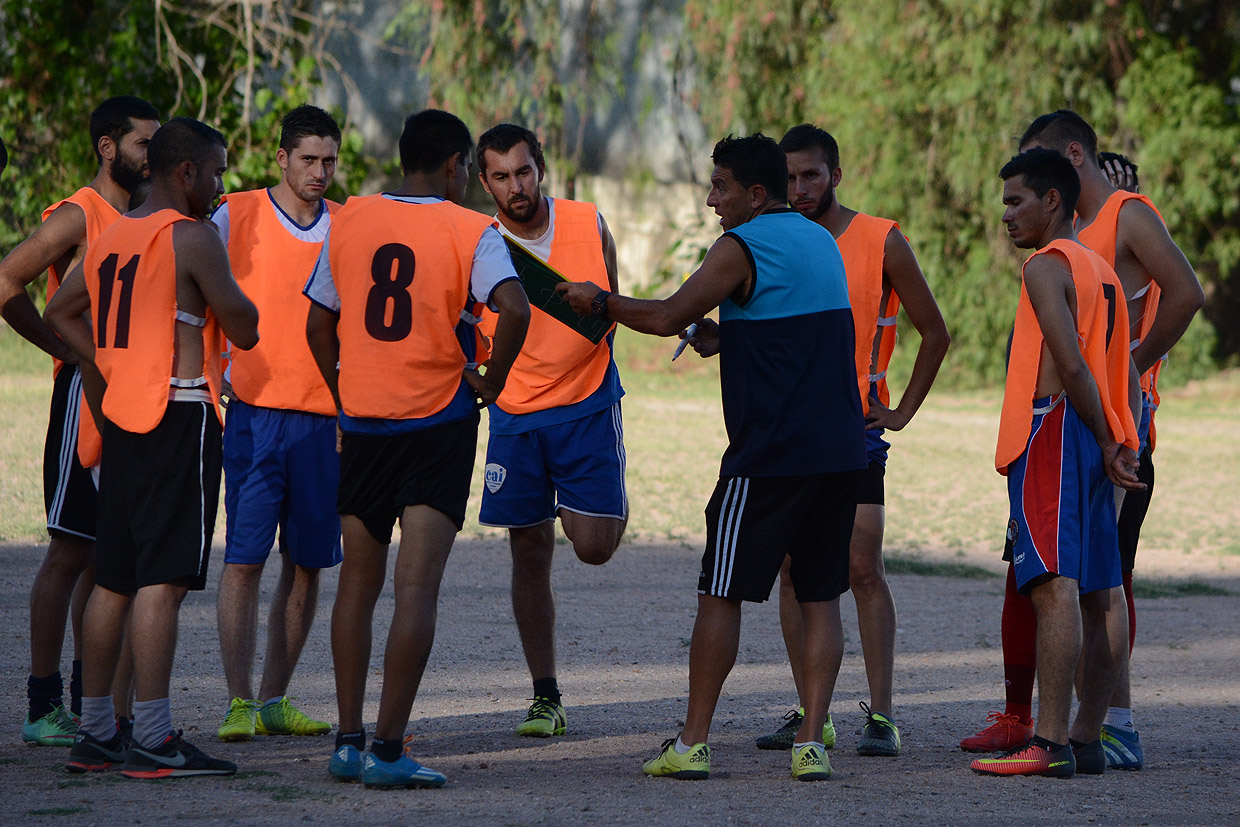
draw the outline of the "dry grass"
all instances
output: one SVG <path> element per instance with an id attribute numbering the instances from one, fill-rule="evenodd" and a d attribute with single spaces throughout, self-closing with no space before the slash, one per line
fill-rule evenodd
<path id="1" fill-rule="evenodd" d="M 893 446 L 887 474 L 887 545 L 892 554 L 964 562 L 996 569 L 1007 517 L 1004 483 L 991 466 L 1001 394 L 998 390 L 955 393 L 935 390 L 907 430 L 890 436 Z M 627 393 L 624 404 L 631 512 L 628 540 L 698 546 L 704 538 L 702 511 L 717 476 L 719 459 L 726 443 L 719 400 L 716 363 L 699 359 L 690 351 L 673 365 L 669 362 L 675 340 L 659 340 L 621 331 L 616 349 Z M 1144 530 L 1140 569 L 1161 576 L 1201 576 L 1240 571 L 1240 541 L 1233 532 L 1240 510 L 1235 497 L 1240 446 L 1240 372 L 1231 371 L 1166 393 L 1160 410 L 1156 497 Z M 0 403 L 5 413 L 0 431 L 0 540 L 43 539 L 41 455 L 51 381 L 45 358 L 6 329 L 0 327 Z M 502 532 L 477 525 L 476 517 L 482 486 L 475 485 L 464 535 L 474 537 L 502 537 Z M 480 439 L 475 479 L 480 479 L 486 439 Z"/>

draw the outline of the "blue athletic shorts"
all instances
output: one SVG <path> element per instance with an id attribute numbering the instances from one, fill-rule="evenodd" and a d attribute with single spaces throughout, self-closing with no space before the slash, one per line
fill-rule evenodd
<path id="1" fill-rule="evenodd" d="M 867 457 L 870 462 L 885 467 L 888 456 L 890 445 L 884 438 L 885 433 L 884 429 L 866 429 L 865 434 Z M 871 382 L 869 396 L 871 402 L 878 402 L 878 385 Z"/>
<path id="2" fill-rule="evenodd" d="M 1102 454 L 1090 430 L 1080 419 L 1065 396 L 1045 397 L 1034 401 L 1034 416 L 1026 451 L 1008 468 L 1008 483 L 1010 510 L 1008 534 L 1018 589 L 1027 592 L 1033 580 L 1049 573 L 1077 580 L 1081 594 L 1120 586 L 1121 570 L 1117 536 L 1113 488 L 1103 468 Z"/>
<path id="3" fill-rule="evenodd" d="M 884 438 L 885 431 L 881 429 L 865 430 L 866 453 L 868 461 L 884 467 L 887 461 L 890 444 Z"/>
<path id="4" fill-rule="evenodd" d="M 1152 398 L 1143 390 L 1141 393 L 1141 408 L 1140 421 L 1138 425 L 1139 455 L 1144 454 L 1149 442 L 1149 435 L 1152 419 Z"/>
<path id="5" fill-rule="evenodd" d="M 484 525 L 512 528 L 528 527 L 554 520 L 559 509 L 590 516 L 627 519 L 628 507 L 625 485 L 625 455 L 621 409 L 619 401 L 608 408 L 569 422 L 545 426 L 515 435 L 490 434 L 488 443 L 480 522 Z"/>
<path id="6" fill-rule="evenodd" d="M 281 552 L 288 552 L 293 563 L 308 568 L 328 568 L 341 562 L 340 520 L 336 507 L 340 473 L 339 456 L 336 452 L 336 419 L 331 416 L 250 406 L 235 397 L 229 405 L 223 439 L 226 522 L 225 563 L 258 564 L 265 562 L 275 542 L 278 527 Z"/>

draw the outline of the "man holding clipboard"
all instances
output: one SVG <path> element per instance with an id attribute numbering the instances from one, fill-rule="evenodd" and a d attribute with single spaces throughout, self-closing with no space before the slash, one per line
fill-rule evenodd
<path id="1" fill-rule="evenodd" d="M 477 150 L 481 182 L 497 205 L 497 227 L 505 237 L 534 310 L 524 346 L 509 374 L 506 387 L 490 410 L 490 429 L 480 523 L 509 528 L 513 565 L 512 595 L 515 618 L 534 685 L 533 701 L 516 734 L 541 737 L 566 734 L 566 718 L 556 678 L 554 635 L 555 615 L 550 576 L 557 514 L 579 560 L 596 566 L 607 562 L 618 547 L 628 519 L 622 420 L 619 400 L 623 393 L 612 352 L 611 325 L 606 316 L 606 295 L 617 287 L 615 243 L 595 204 L 545 197 L 540 190 L 546 167 L 539 140 L 529 129 L 512 124 L 500 124 L 481 136 Z M 595 314 L 578 316 L 555 291 L 556 282 L 591 282 L 601 290 Z"/>

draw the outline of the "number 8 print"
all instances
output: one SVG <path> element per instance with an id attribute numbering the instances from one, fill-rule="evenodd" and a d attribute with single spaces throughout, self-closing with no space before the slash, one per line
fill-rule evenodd
<path id="1" fill-rule="evenodd" d="M 380 341 L 393 342 L 400 341 L 410 334 L 412 326 L 412 300 L 407 289 L 414 279 L 415 261 L 414 252 L 408 246 L 389 242 L 378 249 L 373 258 L 371 271 L 374 284 L 367 296 L 364 319 L 365 327 L 370 336 Z M 391 314 L 389 319 L 388 312 L 389 300 L 391 304 Z"/>

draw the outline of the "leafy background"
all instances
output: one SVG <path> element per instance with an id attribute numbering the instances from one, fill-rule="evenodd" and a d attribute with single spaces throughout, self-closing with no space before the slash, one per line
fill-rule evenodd
<path id="1" fill-rule="evenodd" d="M 94 162 L 84 129 L 91 107 L 106 95 L 130 92 L 145 96 L 170 115 L 201 116 L 230 137 L 230 190 L 268 183 L 280 115 L 289 104 L 319 99 L 326 85 L 343 88 L 345 139 L 334 195 L 375 190 L 394 173 L 394 164 L 347 117 L 360 93 L 337 45 L 365 39 L 347 16 L 377 16 L 383 23 L 379 46 L 400 56 L 408 68 L 413 106 L 442 105 L 477 125 L 509 118 L 527 123 L 543 137 L 564 195 L 572 197 L 588 175 L 599 171 L 640 182 L 652 176 L 639 154 L 628 153 L 619 170 L 599 157 L 610 136 L 658 132 L 699 160 L 719 134 L 762 130 L 777 137 L 795 122 L 813 121 L 833 132 L 841 143 L 845 176 L 840 198 L 852 207 L 897 218 L 913 242 L 955 339 L 943 376 L 958 387 L 992 385 L 1002 379 L 1002 350 L 1014 305 L 1017 257 L 998 222 L 996 171 L 1015 150 L 1015 138 L 1035 115 L 1064 106 L 1074 107 L 1096 126 L 1104 146 L 1139 161 L 1143 190 L 1155 200 L 1207 289 L 1207 307 L 1179 346 L 1165 376 L 1173 383 L 1236 363 L 1240 346 L 1240 6 L 1201 0 L 837 0 L 820 4 L 786 0 L 418 0 L 411 2 L 272 0 L 65 0 L 55 3 L 0 0 L 0 133 L 9 147 L 12 168 L 0 180 L 0 253 L 31 230 L 42 207 L 89 179 Z M 902 347 L 894 371 L 908 370 L 915 348 Z"/>

